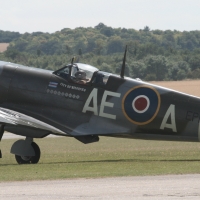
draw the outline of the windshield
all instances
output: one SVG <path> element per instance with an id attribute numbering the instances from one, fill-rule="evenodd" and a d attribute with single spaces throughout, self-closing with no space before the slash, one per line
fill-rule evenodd
<path id="1" fill-rule="evenodd" d="M 79 63 L 75 64 L 78 66 L 78 69 L 84 71 L 86 74 L 86 78 L 90 80 L 91 80 L 92 76 L 93 76 L 94 72 L 99 71 L 98 68 L 85 64 Z"/>
<path id="2" fill-rule="evenodd" d="M 77 66 L 76 65 L 72 65 L 74 66 L 71 68 L 71 75 L 74 79 L 75 77 L 76 72 L 78 72 L 79 71 Z"/>

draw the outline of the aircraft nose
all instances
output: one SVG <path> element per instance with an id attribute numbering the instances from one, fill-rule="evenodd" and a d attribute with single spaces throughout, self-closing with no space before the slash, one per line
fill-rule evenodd
<path id="1" fill-rule="evenodd" d="M 7 99 L 8 92 L 9 88 L 10 80 L 11 82 L 11 77 L 10 73 L 7 73 L 5 69 L 6 69 L 6 64 L 7 66 L 8 62 L 0 61 L 0 104 L 6 101 Z"/>

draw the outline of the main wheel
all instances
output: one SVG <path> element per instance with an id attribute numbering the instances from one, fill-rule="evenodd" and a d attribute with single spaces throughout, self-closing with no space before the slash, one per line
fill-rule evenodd
<path id="1" fill-rule="evenodd" d="M 35 152 L 35 156 L 21 156 L 15 155 L 15 158 L 18 164 L 34 164 L 38 163 L 38 162 L 40 158 L 40 153 L 41 155 L 40 150 L 40 149 L 38 145 L 34 142 L 31 143 L 31 144 Z"/>
<path id="2" fill-rule="evenodd" d="M 34 164 L 38 163 L 40 158 L 41 153 L 40 150 L 39 146 L 34 142 L 31 143 L 33 144 L 31 144 L 35 152 L 35 156 L 31 157 L 31 163 Z"/>

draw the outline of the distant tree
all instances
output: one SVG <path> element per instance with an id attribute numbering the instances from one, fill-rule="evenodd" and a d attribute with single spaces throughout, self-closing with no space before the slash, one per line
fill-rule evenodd
<path id="1" fill-rule="evenodd" d="M 42 32 L 34 32 L 33 31 L 32 36 L 39 36 L 45 34 Z"/>
<path id="2" fill-rule="evenodd" d="M 89 39 L 88 42 L 86 49 L 87 52 L 91 52 L 95 49 L 96 45 L 95 40 Z"/>
<path id="3" fill-rule="evenodd" d="M 62 52 L 62 47 L 57 40 L 53 39 L 45 43 L 42 43 L 40 46 L 40 50 L 46 54 L 51 55 L 58 53 L 58 54 Z"/>
<path id="4" fill-rule="evenodd" d="M 157 29 L 152 31 L 154 33 L 152 34 L 161 35 L 163 34 L 163 31 Z"/>
<path id="5" fill-rule="evenodd" d="M 40 56 L 41 54 L 41 50 L 37 49 L 37 56 Z"/>
<path id="6" fill-rule="evenodd" d="M 176 62 L 173 62 L 169 68 L 169 78 L 173 80 L 181 80 L 187 78 L 187 74 L 189 73 L 190 69 L 188 63 L 184 61 L 180 61 Z"/>
<path id="7" fill-rule="evenodd" d="M 132 70 L 131 77 L 133 78 L 137 78 L 144 79 L 146 76 L 146 66 L 144 62 L 140 61 L 133 61 L 135 62 L 131 63 L 130 67 Z"/>
<path id="8" fill-rule="evenodd" d="M 198 55 L 194 55 L 190 56 L 189 61 L 189 63 L 191 70 L 200 69 L 200 58 L 199 53 Z"/>
<path id="9" fill-rule="evenodd" d="M 0 43 L 9 43 L 14 40 L 19 38 L 21 35 L 19 32 L 15 32 L 5 31 L 0 30 Z"/>
<path id="10" fill-rule="evenodd" d="M 108 72 L 113 73 L 113 71 L 111 67 L 111 66 L 104 62 L 104 64 L 103 62 L 100 68 L 103 72 L 104 71 Z"/>
<path id="11" fill-rule="evenodd" d="M 120 71 L 125 44 L 128 44 L 128 49 L 127 60 L 126 69 L 130 71 L 124 73 L 134 78 L 139 78 L 147 80 L 178 80 L 188 78 L 199 78 L 200 60 L 200 31 L 183 31 L 185 32 L 166 30 L 167 31 L 157 30 L 152 30 L 147 26 L 143 29 L 139 31 L 133 29 L 117 28 L 109 27 L 102 23 L 100 23 L 94 28 L 90 27 L 86 28 L 80 27 L 73 29 L 66 28 L 51 34 L 39 32 L 21 34 L 14 32 L 10 32 L 0 31 L 0 42 L 10 42 L 9 47 L 6 52 L 0 54 L 0 60 L 6 60 L 32 66 L 41 67 L 54 70 L 70 62 L 73 53 L 81 60 L 81 61 L 95 66 L 95 65 L 107 71 L 119 73 Z"/>
<path id="12" fill-rule="evenodd" d="M 121 72 L 122 67 L 122 63 L 118 63 L 117 66 L 116 68 L 115 66 L 115 73 L 119 75 Z M 126 64 L 125 69 L 125 76 L 130 77 L 130 69 L 128 65 L 129 64 Z"/>
<path id="13" fill-rule="evenodd" d="M 145 78 L 146 81 L 153 81 L 157 80 L 156 74 L 154 74 L 150 73 L 152 74 L 147 74 Z"/>
<path id="14" fill-rule="evenodd" d="M 128 50 L 132 56 L 133 55 L 136 56 L 138 52 L 139 48 L 139 42 L 138 41 L 134 41 L 132 40 L 128 42 Z"/>
<path id="15" fill-rule="evenodd" d="M 124 47 L 122 39 L 119 37 L 114 37 L 116 36 L 112 37 L 111 38 L 109 42 L 108 41 L 107 51 L 110 55 L 110 53 L 123 52 L 123 47 Z"/>
<path id="16" fill-rule="evenodd" d="M 20 53 L 18 50 L 9 48 L 8 50 L 4 52 L 4 55 L 9 58 L 14 59 L 21 54 Z"/>
<path id="17" fill-rule="evenodd" d="M 78 54 L 80 56 L 82 56 L 82 49 L 79 49 Z"/>
<path id="18" fill-rule="evenodd" d="M 151 29 L 147 26 L 145 26 L 143 30 L 145 32 L 149 32 L 150 30 Z"/>
<path id="19" fill-rule="evenodd" d="M 79 40 L 77 44 L 75 46 L 75 52 L 79 52 L 79 49 L 81 49 L 82 54 L 85 50 L 86 49 L 86 45 L 83 40 Z"/>
<path id="20" fill-rule="evenodd" d="M 99 57 L 96 62 L 97 62 L 97 63 L 99 66 L 103 63 L 103 59 L 100 57 Z"/>
<path id="21" fill-rule="evenodd" d="M 114 30 L 110 27 L 105 27 L 101 29 L 100 33 L 104 34 L 105 36 L 110 37 L 113 35 L 114 35 Z"/>
<path id="22" fill-rule="evenodd" d="M 147 57 L 145 61 L 146 67 L 146 74 L 155 74 L 156 80 L 160 81 L 165 79 L 167 76 L 168 72 L 168 68 L 167 61 L 166 57 L 158 55 L 159 56 L 151 56 Z"/>
<path id="23" fill-rule="evenodd" d="M 14 48 L 21 52 L 23 51 L 27 51 L 26 50 L 29 44 L 27 40 L 21 38 L 15 42 Z M 11 47 L 12 49 L 12 46 Z"/>
<path id="24" fill-rule="evenodd" d="M 95 41 L 96 47 L 94 50 L 94 51 L 97 55 L 101 55 L 104 48 L 104 41 L 101 39 L 97 39 L 99 40 Z"/>
<path id="25" fill-rule="evenodd" d="M 96 28 L 94 29 L 98 29 L 99 30 L 103 28 L 108 27 L 102 23 L 100 23 L 94 27 Z"/>
<path id="26" fill-rule="evenodd" d="M 70 46 L 69 45 L 65 45 L 66 52 L 67 54 L 71 54 L 72 52 L 72 50 Z"/>
<path id="27" fill-rule="evenodd" d="M 174 43 L 175 41 L 174 37 L 174 33 L 171 31 L 166 31 L 164 33 L 166 34 L 163 35 L 163 39 L 165 39 L 170 42 Z"/>
<path id="28" fill-rule="evenodd" d="M 196 69 L 194 70 L 189 72 L 187 76 L 189 77 L 187 78 L 196 79 L 200 79 L 200 69 Z"/>

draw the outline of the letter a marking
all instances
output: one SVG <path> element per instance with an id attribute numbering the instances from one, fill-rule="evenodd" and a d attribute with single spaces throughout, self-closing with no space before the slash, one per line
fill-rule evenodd
<path id="1" fill-rule="evenodd" d="M 85 113 L 86 111 L 90 111 L 94 113 L 94 115 L 98 115 L 97 99 L 97 91 L 98 91 L 95 87 L 90 94 L 83 108 L 82 112 Z M 89 105 L 92 99 L 93 103 L 93 107 L 90 107 Z"/>
<path id="2" fill-rule="evenodd" d="M 164 130 L 166 128 L 172 129 L 173 132 L 177 132 L 176 124 L 175 119 L 175 105 L 171 104 L 168 109 L 165 115 L 161 124 L 160 129 Z M 167 123 L 167 121 L 170 116 L 171 123 Z"/>

